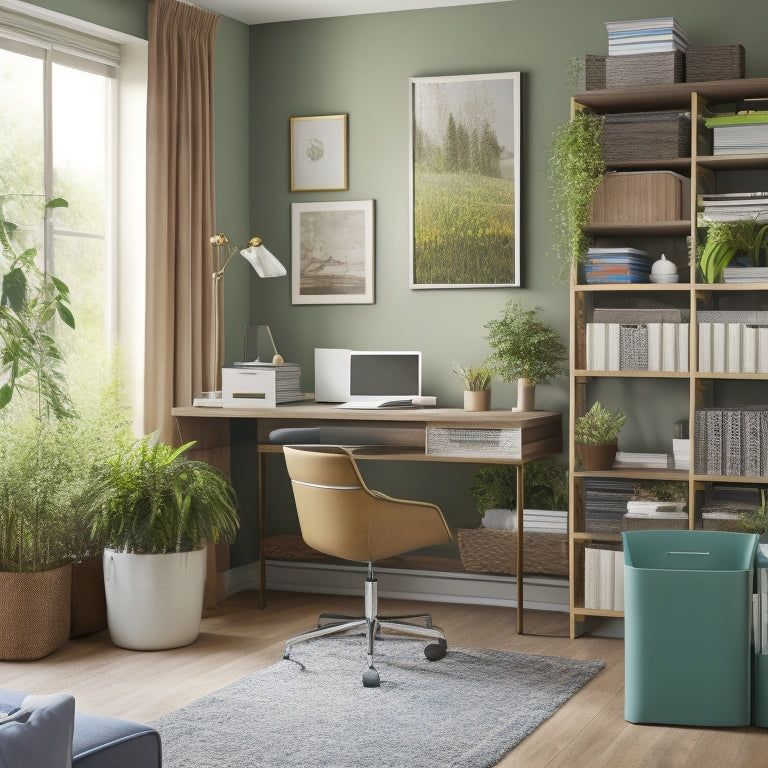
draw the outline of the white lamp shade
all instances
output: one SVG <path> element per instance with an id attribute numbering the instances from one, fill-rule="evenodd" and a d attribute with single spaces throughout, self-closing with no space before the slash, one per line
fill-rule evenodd
<path id="1" fill-rule="evenodd" d="M 249 262 L 260 278 L 268 278 L 282 276 L 287 274 L 286 270 L 282 263 L 262 245 L 255 247 L 251 246 L 240 251 L 241 255 Z"/>

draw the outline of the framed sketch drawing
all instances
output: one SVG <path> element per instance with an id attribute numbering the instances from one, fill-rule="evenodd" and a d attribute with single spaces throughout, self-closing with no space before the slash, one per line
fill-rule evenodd
<path id="1" fill-rule="evenodd" d="M 374 239 L 373 200 L 357 201 L 292 203 L 292 304 L 369 304 L 374 302 Z"/>
<path id="2" fill-rule="evenodd" d="M 410 78 L 410 209 L 411 231 L 410 256 L 410 288 L 517 287 L 521 285 L 520 260 L 520 72 L 478 75 Z"/>
<path id="3" fill-rule="evenodd" d="M 290 118 L 290 155 L 291 191 L 327 191 L 348 189 L 347 158 L 347 114 Z"/>

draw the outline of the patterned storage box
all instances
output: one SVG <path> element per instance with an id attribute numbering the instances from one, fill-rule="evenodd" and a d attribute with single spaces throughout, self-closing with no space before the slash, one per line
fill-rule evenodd
<path id="1" fill-rule="evenodd" d="M 684 82 L 685 70 L 685 55 L 680 51 L 671 51 L 613 56 L 606 57 L 606 88 L 621 88 L 634 86 L 668 84 Z"/>
<path id="2" fill-rule="evenodd" d="M 734 45 L 694 48 L 688 48 L 686 52 L 686 82 L 692 82 L 745 78 L 745 50 L 743 45 Z"/>
<path id="3" fill-rule="evenodd" d="M 691 149 L 691 131 L 690 114 L 683 112 L 647 112 L 643 113 L 615 114 L 606 115 L 601 137 L 604 162 L 609 163 L 625 161 L 663 159 L 689 156 Z"/>

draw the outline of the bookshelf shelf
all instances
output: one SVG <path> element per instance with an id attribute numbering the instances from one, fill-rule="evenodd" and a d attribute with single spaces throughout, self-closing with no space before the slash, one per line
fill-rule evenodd
<path id="1" fill-rule="evenodd" d="M 656 259 L 663 252 L 677 264 L 681 283 L 585 284 L 579 265 L 572 266 L 570 284 L 571 332 L 569 447 L 570 504 L 569 517 L 571 637 L 588 630 L 591 619 L 624 617 L 622 611 L 585 608 L 586 582 L 593 586 L 596 570 L 585 576 L 587 559 L 594 563 L 595 549 L 621 549 L 620 530 L 639 524 L 618 512 L 606 525 L 600 515 L 611 515 L 625 497 L 611 489 L 620 487 L 630 494 L 636 483 L 672 483 L 686 497 L 687 518 L 660 518 L 657 527 L 699 527 L 704 500 L 717 485 L 739 487 L 768 483 L 768 466 L 761 477 L 695 473 L 696 414 L 706 408 L 720 409 L 745 404 L 768 408 L 768 373 L 699 371 L 699 322 L 714 323 L 711 319 L 696 320 L 700 312 L 768 312 L 768 283 L 701 283 L 693 255 L 706 237 L 706 229 L 696 225 L 701 193 L 748 191 L 765 186 L 768 153 L 713 155 L 710 143 L 701 141 L 703 120 L 724 105 L 732 105 L 744 99 L 768 99 L 768 77 L 597 90 L 572 96 L 572 114 L 583 108 L 605 115 L 668 111 L 688 112 L 691 116 L 690 155 L 665 159 L 613 161 L 606 164 L 606 171 L 668 171 L 691 178 L 690 196 L 672 216 L 691 216 L 690 220 L 600 223 L 585 230 L 597 246 L 640 248 Z M 620 436 L 620 450 L 648 450 L 672 454 L 672 423 L 687 420 L 690 437 L 690 468 L 618 467 L 599 472 L 585 472 L 578 467 L 573 436 L 575 421 L 595 400 L 624 407 L 633 426 Z M 617 322 L 605 317 L 642 308 L 672 310 L 679 315 L 678 349 L 677 366 L 683 371 L 593 370 L 590 366 L 615 366 L 615 347 L 608 342 L 604 359 L 601 332 L 615 341 L 608 328 L 603 331 L 596 324 Z M 636 211 L 650 208 L 644 195 L 629 220 L 641 218 Z M 752 371 L 745 358 L 737 355 L 739 366 Z M 633 321 L 649 329 L 656 320 Z M 661 434 L 661 424 L 669 424 L 669 434 Z M 768 433 L 758 432 L 768 446 Z M 741 463 L 741 470 L 754 465 Z M 706 434 L 702 425 L 698 437 Z M 632 325 L 632 319 L 619 322 Z"/>

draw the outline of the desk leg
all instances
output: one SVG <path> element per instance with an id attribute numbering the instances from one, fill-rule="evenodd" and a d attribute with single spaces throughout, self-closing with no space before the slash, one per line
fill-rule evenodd
<path id="1" fill-rule="evenodd" d="M 259 608 L 264 608 L 266 604 L 266 574 L 265 551 L 266 515 L 266 453 L 258 452 L 258 524 L 259 546 L 259 597 L 258 602 Z"/>
<path id="2" fill-rule="evenodd" d="M 524 549 L 523 544 L 524 522 L 524 498 L 523 494 L 524 476 L 524 465 L 517 465 L 516 477 L 517 485 L 516 491 L 517 505 L 517 547 L 516 570 L 517 594 L 517 634 L 523 634 L 524 594 L 523 561 Z"/>

